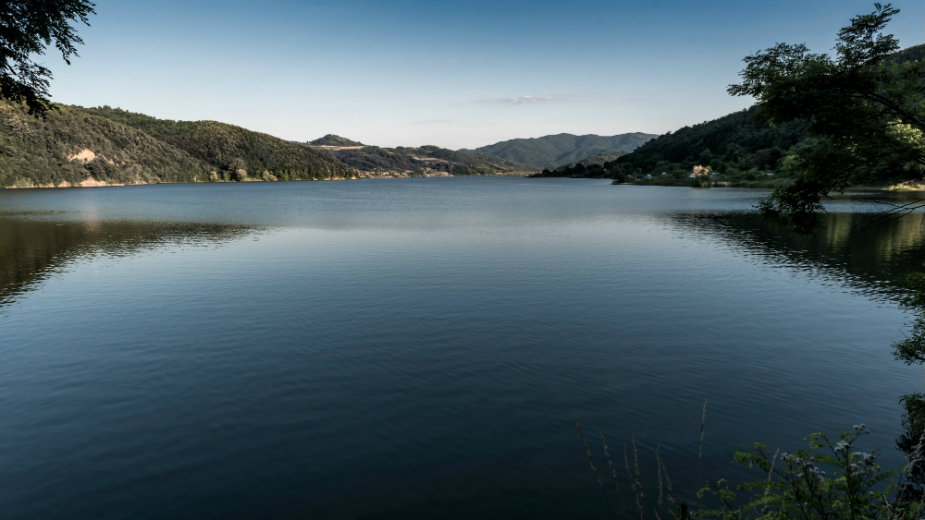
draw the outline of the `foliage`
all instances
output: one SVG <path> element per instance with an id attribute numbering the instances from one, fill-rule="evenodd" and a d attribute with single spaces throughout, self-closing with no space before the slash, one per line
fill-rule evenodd
<path id="1" fill-rule="evenodd" d="M 500 172 L 510 172 L 514 169 L 498 162 L 463 152 L 454 151 L 434 146 L 425 146 L 416 148 L 406 147 L 399 147 L 392 149 L 373 146 L 364 146 L 360 148 L 325 149 L 325 151 L 347 165 L 360 171 L 397 172 L 420 176 L 435 170 L 453 175 L 494 175 Z"/>
<path id="2" fill-rule="evenodd" d="M 448 172 L 453 175 L 492 175 L 499 172 L 508 172 L 514 169 L 510 167 L 472 154 L 446 149 L 431 145 L 426 145 L 421 147 L 413 148 L 398 147 L 394 150 L 399 153 L 409 154 L 415 157 L 425 157 L 438 160 L 436 164 L 437 168 Z"/>
<path id="3" fill-rule="evenodd" d="M 326 150 L 336 159 L 358 170 L 365 171 L 413 171 L 416 166 L 410 156 L 396 153 L 388 149 L 374 146 L 367 146 L 360 149 L 342 149 Z"/>
<path id="4" fill-rule="evenodd" d="M 750 518 L 761 519 L 862 519 L 875 518 L 908 519 L 918 518 L 923 504 L 908 499 L 897 493 L 896 472 L 882 469 L 877 461 L 876 454 L 859 451 L 856 447 L 857 439 L 867 431 L 862 424 L 841 434 L 838 441 L 833 442 L 825 434 L 815 433 L 806 438 L 808 446 L 793 453 L 770 454 L 766 446 L 757 443 L 748 451 L 735 453 L 736 462 L 760 469 L 764 478 L 732 487 L 724 479 L 712 484 L 699 491 L 699 497 L 711 497 L 720 503 L 718 507 L 695 512 L 694 517 L 733 520 Z"/>
<path id="5" fill-rule="evenodd" d="M 806 46 L 782 43 L 746 58 L 746 67 L 741 73 L 742 83 L 728 87 L 731 94 L 757 97 L 761 116 L 770 122 L 807 121 L 809 133 L 814 137 L 795 162 L 800 172 L 791 184 L 777 190 L 761 207 L 767 213 L 785 215 L 801 229 L 812 229 L 824 198 L 831 192 L 857 183 L 886 183 L 910 179 L 922 179 L 925 168 L 925 46 L 921 45 L 897 53 L 898 43 L 894 36 L 882 33 L 890 19 L 900 12 L 889 4 L 876 3 L 872 12 L 854 17 L 838 34 L 835 56 L 810 53 Z M 909 481 L 902 490 L 906 495 L 921 498 L 925 491 L 924 455 L 925 397 L 919 393 L 902 396 L 905 431 L 896 443 L 907 455 Z M 909 336 L 894 345 L 894 356 L 908 364 L 925 363 L 925 279 L 921 274 L 913 279 L 914 291 L 902 304 L 916 315 Z M 895 206 L 887 212 L 893 216 L 909 212 L 924 205 L 920 202 Z"/>
<path id="6" fill-rule="evenodd" d="M 305 144 L 315 146 L 364 146 L 360 142 L 351 140 L 334 134 L 327 134 L 327 135 L 309 142 Z"/>
<path id="7" fill-rule="evenodd" d="M 633 151 L 603 164 L 602 168 L 584 172 L 576 165 L 549 173 L 553 176 L 602 177 L 615 179 L 621 182 L 629 181 L 688 186 L 690 173 L 693 165 L 706 165 L 719 174 L 715 180 L 732 182 L 737 185 L 750 184 L 768 184 L 791 174 L 785 166 L 789 158 L 795 157 L 805 145 L 806 123 L 795 121 L 780 125 L 768 125 L 755 118 L 756 109 L 752 108 L 697 125 L 686 127 L 650 140 Z"/>
<path id="8" fill-rule="evenodd" d="M 907 285 L 913 290 L 902 300 L 903 307 L 915 313 L 915 317 L 910 336 L 894 345 L 894 356 L 908 364 L 920 364 L 925 363 L 925 273 L 916 273 L 908 277 Z"/>
<path id="9" fill-rule="evenodd" d="M 350 168 L 334 160 L 325 154 L 299 144 L 286 141 L 269 135 L 214 121 L 199 121 L 195 122 L 164 120 L 109 107 L 81 109 L 90 114 L 104 117 L 141 130 L 159 140 L 171 144 L 203 162 L 223 180 L 242 180 L 255 177 L 267 180 L 312 180 L 354 177 L 354 173 Z"/>
<path id="10" fill-rule="evenodd" d="M 605 169 L 604 164 L 593 164 L 585 165 L 582 161 L 575 164 L 553 170 L 545 169 L 539 173 L 531 175 L 531 177 L 560 177 L 583 178 L 599 178 L 608 177 L 611 172 Z"/>
<path id="11" fill-rule="evenodd" d="M 29 117 L 26 106 L 0 103 L 0 186 L 39 186 L 68 184 L 75 185 L 93 176 L 95 180 L 116 184 L 164 182 L 183 182 L 207 179 L 210 167 L 181 149 L 128 126 L 103 118 L 89 115 L 76 108 L 63 106 L 41 118 Z"/>
<path id="12" fill-rule="evenodd" d="M 79 108 L 84 112 L 111 120 L 142 130 L 153 135 L 175 135 L 188 132 L 193 128 L 194 122 L 159 119 L 143 114 L 127 111 L 119 108 L 115 108 L 105 105 L 105 106 L 86 108 Z"/>
<path id="13" fill-rule="evenodd" d="M 896 441 L 897 448 L 904 452 L 907 458 L 906 473 L 907 479 L 903 486 L 902 492 L 905 496 L 922 500 L 925 496 L 925 446 L 925 397 L 919 393 L 901 395 L 900 402 L 904 410 L 903 419 L 903 432 Z"/>
<path id="14" fill-rule="evenodd" d="M 925 64 L 921 59 L 925 46 L 908 49 L 903 54 L 895 54 L 899 44 L 894 36 L 882 33 L 889 20 L 900 11 L 889 4 L 876 4 L 873 12 L 857 16 L 839 32 L 835 56 L 811 53 L 805 45 L 782 43 L 745 58 L 746 67 L 740 74 L 743 82 L 729 87 L 730 94 L 754 96 L 758 101 L 759 114 L 764 120 L 778 124 L 803 120 L 814 139 L 800 154 L 800 174 L 789 186 L 776 192 L 763 208 L 768 212 L 788 214 L 796 221 L 810 224 L 824 197 L 849 185 L 863 183 L 887 183 L 922 177 L 925 169 Z"/>
<path id="15" fill-rule="evenodd" d="M 252 177 L 268 180 L 281 179 L 288 180 L 346 178 L 354 176 L 354 172 L 326 155 L 274 137 L 215 122 L 187 122 L 167 121 L 106 107 L 91 109 L 63 106 L 39 119 L 29 117 L 25 105 L 0 102 L 0 186 L 44 186 L 75 185 L 90 179 L 111 184 L 125 184 L 171 182 L 202 182 L 212 180 L 246 180 Z"/>
<path id="16" fill-rule="evenodd" d="M 693 165 L 709 165 L 716 174 L 715 182 L 749 186 L 781 186 L 764 206 L 766 212 L 787 214 L 807 230 L 825 197 L 832 191 L 859 184 L 880 185 L 921 177 L 925 171 L 925 50 L 924 44 L 897 52 L 896 40 L 879 31 L 897 11 L 888 5 L 878 6 L 873 13 L 857 17 L 839 33 L 838 59 L 809 52 L 804 45 L 781 44 L 747 58 L 742 83 L 729 87 L 732 94 L 756 96 L 758 104 L 751 109 L 670 133 L 649 141 L 628 154 L 593 171 L 577 165 L 544 173 L 553 176 L 595 176 L 655 184 L 686 185 Z"/>
<path id="17" fill-rule="evenodd" d="M 471 150 L 461 150 L 497 160 L 502 160 L 526 169 L 552 169 L 582 161 L 598 153 L 620 151 L 629 152 L 656 136 L 639 132 L 609 136 L 588 135 L 578 136 L 564 133 L 537 138 L 508 140 Z"/>
<path id="18" fill-rule="evenodd" d="M 767 171 L 776 171 L 781 159 L 794 153 L 805 133 L 805 124 L 794 122 L 782 125 L 765 125 L 755 119 L 755 108 L 731 114 L 715 120 L 679 130 L 650 141 L 632 153 L 617 160 L 610 168 L 625 174 L 638 174 L 678 171 L 689 172 L 693 166 L 698 164 L 709 165 L 713 171 L 724 173 L 740 173 L 750 172 L 756 176 L 766 176 Z"/>
<path id="19" fill-rule="evenodd" d="M 899 399 L 904 409 L 903 425 L 905 430 L 897 440 L 897 447 L 905 453 L 909 468 L 909 481 L 906 486 L 907 494 L 921 498 L 925 497 L 925 394 L 914 393 L 905 395 Z M 907 364 L 925 364 L 925 273 L 920 272 L 909 276 L 907 282 L 911 290 L 902 301 L 902 306 L 914 315 L 911 331 L 906 338 L 893 345 L 894 356 Z"/>
<path id="20" fill-rule="evenodd" d="M 71 23 L 79 21 L 89 26 L 89 15 L 94 14 L 94 4 L 87 0 L 13 0 L 4 2 L 0 10 L 0 99 L 16 102 L 25 102 L 28 107 L 29 114 L 44 114 L 54 106 L 47 98 L 52 74 L 48 68 L 34 61 L 36 55 L 44 54 L 46 47 L 53 44 L 60 52 L 65 62 L 69 64 L 71 56 L 77 56 L 76 45 L 84 43 Z"/>
<path id="21" fill-rule="evenodd" d="M 580 163 L 586 166 L 603 165 L 606 163 L 611 162 L 628 153 L 627 151 L 621 150 L 611 150 L 613 151 L 600 152 L 570 164 L 566 165 L 566 167 L 573 167 Z"/>

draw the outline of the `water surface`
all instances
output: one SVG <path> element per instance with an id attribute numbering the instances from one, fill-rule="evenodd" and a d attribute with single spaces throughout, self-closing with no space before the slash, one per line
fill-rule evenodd
<path id="1" fill-rule="evenodd" d="M 752 207 L 766 193 L 746 190 L 631 187 L 584 179 L 448 179 L 156 186 L 86 190 L 0 192 L 0 508 L 4 518 L 237 518 L 603 517 L 607 512 L 573 425 L 578 419 L 593 442 L 601 430 L 621 463 L 623 445 L 637 438 L 645 473 L 656 473 L 651 450 L 658 448 L 679 490 L 710 478 L 741 475 L 730 454 L 756 441 L 792 449 L 811 431 L 837 432 L 862 421 L 873 428 L 866 444 L 880 447 L 889 466 L 903 462 L 892 441 L 900 431 L 899 395 L 921 390 L 922 372 L 893 360 L 888 345 L 901 338 L 908 318 L 897 306 L 904 274 L 925 258 L 922 214 L 881 222 L 876 198 L 836 199 L 817 234 L 805 237 L 759 218 Z M 708 401 L 702 460 L 699 433 L 704 400 Z"/>

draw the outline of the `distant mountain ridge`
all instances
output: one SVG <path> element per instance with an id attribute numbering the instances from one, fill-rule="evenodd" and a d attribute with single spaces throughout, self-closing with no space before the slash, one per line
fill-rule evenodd
<path id="1" fill-rule="evenodd" d="M 379 176 L 383 175 L 400 176 L 473 175 L 493 175 L 514 173 L 515 168 L 498 161 L 463 152 L 455 151 L 430 145 L 418 147 L 405 147 L 387 148 L 367 145 L 339 136 L 330 134 L 305 144 L 310 147 L 315 148 L 329 154 L 341 162 L 359 171 L 361 176 Z"/>
<path id="2" fill-rule="evenodd" d="M 630 152 L 657 135 L 637 132 L 611 136 L 603 136 L 591 134 L 581 136 L 565 133 L 534 138 L 524 138 L 507 140 L 472 150 L 464 149 L 459 151 L 521 164 L 532 169 L 555 168 L 575 163 L 601 153 L 616 152 Z"/>

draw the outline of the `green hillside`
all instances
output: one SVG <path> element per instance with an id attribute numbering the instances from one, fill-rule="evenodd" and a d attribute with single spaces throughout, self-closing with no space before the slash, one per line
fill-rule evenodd
<path id="1" fill-rule="evenodd" d="M 690 179 L 691 173 L 696 166 L 700 172 L 709 173 L 710 181 L 738 185 L 779 185 L 801 174 L 800 158 L 818 142 L 809 135 L 809 122 L 793 120 L 780 124 L 769 123 L 766 117 L 761 117 L 761 106 L 754 106 L 749 109 L 663 135 L 651 140 L 630 153 L 601 165 L 575 165 L 554 171 L 543 171 L 542 176 L 607 177 L 619 180 L 659 184 L 686 184 L 694 182 L 701 186 L 706 179 Z M 885 171 L 874 164 L 852 173 L 850 184 L 880 184 L 908 179 L 908 172 L 902 168 L 895 168 Z M 917 73 L 912 63 L 925 59 L 925 45 L 918 45 L 894 53 L 886 63 L 893 68 L 889 74 Z M 919 96 L 925 93 L 925 82 L 921 82 Z"/>
<path id="2" fill-rule="evenodd" d="M 266 180 L 313 180 L 343 178 L 351 178 L 356 175 L 350 168 L 313 149 L 268 135 L 228 124 L 211 121 L 190 122 L 162 120 L 144 115 L 106 107 L 82 109 L 85 113 L 104 117 L 144 131 L 155 138 L 173 145 L 209 165 L 216 173 L 211 179 L 240 180 L 257 177 Z"/>
<path id="3" fill-rule="evenodd" d="M 564 133 L 537 138 L 508 140 L 471 150 L 460 150 L 483 156 L 519 164 L 531 169 L 553 169 L 578 162 L 599 153 L 619 151 L 630 152 L 656 135 L 637 132 L 612 136 L 587 135 L 579 136 Z"/>
<path id="4" fill-rule="evenodd" d="M 913 46 L 898 51 L 889 56 L 887 62 L 892 64 L 899 63 L 925 60 L 925 44 L 921 44 Z"/>
<path id="5" fill-rule="evenodd" d="M 543 171 L 542 176 L 609 177 L 622 181 L 651 179 L 650 182 L 673 184 L 687 184 L 693 167 L 697 165 L 708 167 L 718 180 L 767 182 L 778 177 L 781 169 L 786 170 L 785 158 L 797 152 L 804 138 L 807 125 L 801 121 L 774 126 L 761 123 L 755 116 L 756 107 L 747 110 L 735 113 L 707 122 L 670 132 L 651 140 L 630 153 L 600 165 L 578 165 L 553 171 Z"/>
<path id="6" fill-rule="evenodd" d="M 217 122 L 183 122 L 164 120 L 108 107 L 90 108 L 63 106 L 41 118 L 30 116 L 24 106 L 0 102 L 0 186 L 42 186 L 184 182 L 261 179 L 266 180 L 306 180 L 356 177 L 353 170 L 322 153 L 264 134 Z"/>
<path id="7" fill-rule="evenodd" d="M 666 172 L 668 177 L 686 179 L 695 165 L 705 166 L 726 180 L 753 181 L 768 181 L 770 171 L 775 176 L 789 173 L 787 157 L 797 153 L 806 136 L 807 125 L 802 122 L 791 122 L 774 126 L 761 123 L 755 116 L 756 107 L 728 115 L 718 119 L 689 127 L 685 127 L 652 140 L 631 153 L 603 165 L 605 176 L 621 177 L 626 176 L 640 177 L 647 174 L 661 176 L 661 172 Z"/>
<path id="8" fill-rule="evenodd" d="M 625 151 L 610 151 L 606 152 L 598 153 L 575 162 L 566 166 L 567 167 L 573 167 L 578 164 L 582 164 L 586 166 L 601 165 L 615 160 L 629 153 Z"/>
<path id="9" fill-rule="evenodd" d="M 112 184 L 207 181 L 212 167 L 184 150 L 139 130 L 105 118 L 91 115 L 77 108 L 64 106 L 42 118 L 31 117 L 24 106 L 0 102 L 0 186 L 42 186 L 67 184 L 76 185 L 91 179 Z"/>
<path id="10" fill-rule="evenodd" d="M 446 149 L 434 146 L 386 148 L 371 146 L 342 145 L 342 147 L 331 145 L 314 145 L 325 147 L 320 149 L 347 165 L 369 175 L 393 174 L 412 176 L 419 176 L 445 174 L 452 175 L 488 175 L 509 174 L 515 171 L 515 167 L 470 154 Z"/>

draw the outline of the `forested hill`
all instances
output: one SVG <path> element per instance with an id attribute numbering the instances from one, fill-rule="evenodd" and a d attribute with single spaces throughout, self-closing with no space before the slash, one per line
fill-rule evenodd
<path id="1" fill-rule="evenodd" d="M 216 122 L 182 122 L 162 120 L 107 107 L 91 109 L 63 105 L 43 118 L 31 117 L 21 105 L 0 103 L 0 186 L 60 186 L 173 182 L 196 182 L 251 179 L 284 180 L 355 178 L 355 171 L 326 155 L 271 136 Z"/>
<path id="2" fill-rule="evenodd" d="M 760 123 L 755 116 L 756 107 L 728 115 L 715 120 L 684 128 L 661 136 L 647 143 L 630 153 L 604 165 L 604 169 L 630 175 L 660 174 L 664 172 L 687 175 L 695 165 L 709 166 L 711 170 L 731 178 L 745 177 L 752 181 L 767 177 L 768 172 L 776 173 L 781 168 L 787 169 L 786 158 L 796 152 L 805 136 L 807 125 L 802 122 L 792 122 L 773 126 Z"/>
<path id="3" fill-rule="evenodd" d="M 757 114 L 758 108 L 754 106 L 749 109 L 662 135 L 644 144 L 632 152 L 599 166 L 587 164 L 543 172 L 544 176 L 610 177 L 622 181 L 648 182 L 658 184 L 686 184 L 700 180 L 690 178 L 694 168 L 700 167 L 699 172 L 710 176 L 713 181 L 739 185 L 774 184 L 800 173 L 799 154 L 813 146 L 813 140 L 808 134 L 809 123 L 797 120 L 777 125 L 766 124 Z M 891 66 L 925 59 L 925 45 L 918 45 L 893 53 L 886 62 Z M 856 183 L 879 182 L 860 173 L 852 180 Z M 920 86 L 925 92 L 925 81 Z"/>
<path id="4" fill-rule="evenodd" d="M 488 175 L 509 174 L 515 172 L 517 168 L 499 161 L 434 146 L 386 148 L 356 144 L 331 145 L 319 143 L 330 142 L 357 143 L 339 136 L 326 136 L 308 144 L 330 154 L 343 163 L 360 171 L 362 175 L 372 176 L 383 175 L 416 176 L 455 175 Z"/>
<path id="5" fill-rule="evenodd" d="M 337 146 L 341 147 L 346 146 L 366 146 L 359 142 L 351 140 L 334 134 L 327 134 L 327 135 L 309 142 L 305 144 L 313 146 Z"/>
<path id="6" fill-rule="evenodd" d="M 893 53 L 889 58 L 888 63 L 899 63 L 913 61 L 920 61 L 925 60 L 925 44 L 920 44 L 918 45 L 909 47 Z"/>
<path id="7" fill-rule="evenodd" d="M 736 183 L 759 182 L 766 183 L 787 172 L 787 158 L 797 152 L 804 139 L 807 125 L 801 122 L 792 122 L 775 126 L 763 124 L 755 117 L 756 107 L 710 121 L 670 132 L 647 142 L 632 152 L 600 165 L 584 164 L 543 172 L 542 176 L 609 177 L 624 181 L 652 179 L 648 182 L 675 184 L 688 184 L 691 171 L 696 164 L 705 167 L 714 174 L 714 179 Z"/>
<path id="8" fill-rule="evenodd" d="M 504 160 L 534 169 L 555 168 L 577 162 L 600 153 L 611 152 L 630 152 L 656 135 L 636 132 L 611 136 L 587 135 L 578 136 L 566 133 L 535 138 L 514 139 L 501 142 L 471 150 L 460 150 L 486 157 Z"/>
<path id="9" fill-rule="evenodd" d="M 586 166 L 601 165 L 615 160 L 630 152 L 620 151 L 613 151 L 609 152 L 602 152 L 580 160 L 566 166 L 567 167 L 573 167 L 580 163 Z"/>
<path id="10" fill-rule="evenodd" d="M 627 176 L 641 177 L 649 174 L 655 180 L 663 172 L 685 179 L 695 165 L 708 166 L 717 180 L 740 184 L 768 180 L 769 176 L 777 178 L 794 176 L 799 173 L 799 154 L 813 145 L 812 138 L 807 136 L 809 123 L 797 120 L 777 125 L 767 124 L 756 114 L 758 107 L 753 108 L 658 137 L 629 154 L 604 165 L 602 170 L 605 175 L 621 179 Z M 925 59 L 925 45 L 917 45 L 893 53 L 886 61 L 890 67 Z M 865 176 L 875 174 L 872 167 L 867 174 L 860 172 L 851 181 L 855 183 L 876 183 L 881 181 Z M 925 81 L 921 81 L 919 93 L 925 93 Z M 903 69 L 894 69 L 893 74 L 901 74 Z"/>
<path id="11" fill-rule="evenodd" d="M 132 127 L 67 106 L 48 113 L 44 119 L 30 116 L 23 106 L 0 103 L 0 186 L 44 186 L 77 185 L 86 182 L 102 182 L 112 184 L 127 184 L 151 182 L 177 182 L 207 180 L 212 168 L 184 150 Z"/>
<path id="12" fill-rule="evenodd" d="M 353 170 L 324 154 L 310 148 L 265 134 L 214 121 L 199 121 L 195 122 L 162 120 L 145 115 L 107 107 L 79 109 L 88 114 L 100 116 L 142 130 L 153 137 L 177 147 L 209 165 L 219 178 L 227 180 L 243 180 L 247 178 L 259 178 L 265 180 L 310 180 L 351 178 L 356 175 Z"/>

